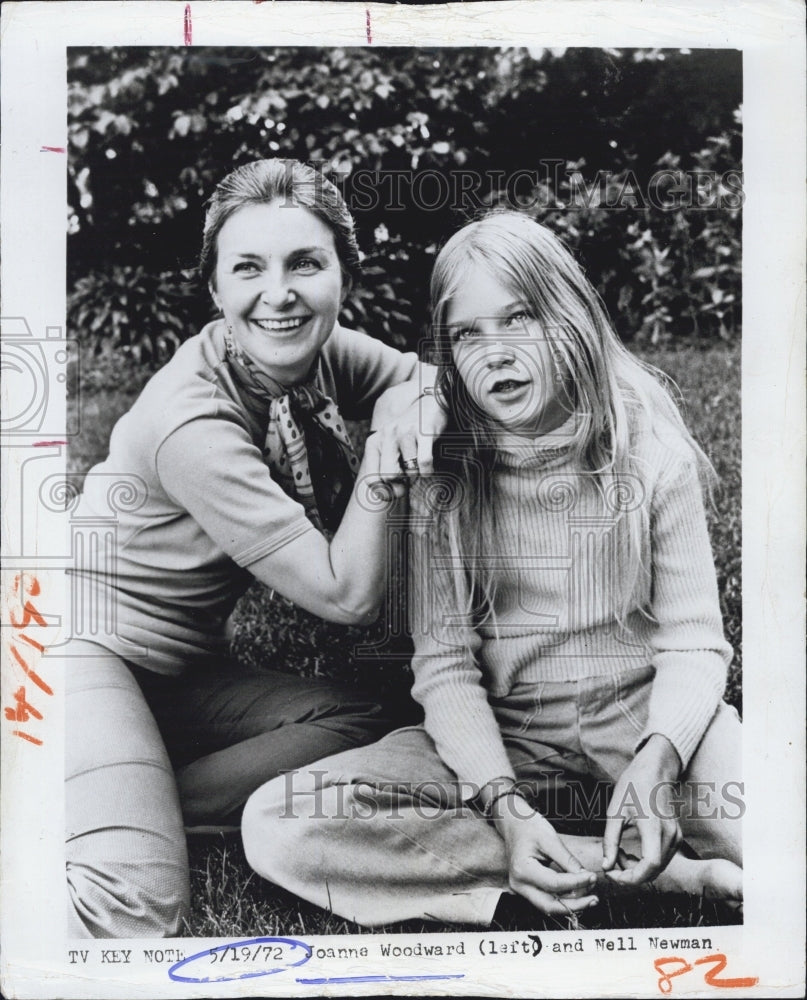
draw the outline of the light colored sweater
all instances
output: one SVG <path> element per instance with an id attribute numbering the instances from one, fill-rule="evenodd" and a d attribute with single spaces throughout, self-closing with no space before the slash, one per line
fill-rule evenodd
<path id="1" fill-rule="evenodd" d="M 550 437 L 501 448 L 494 471 L 496 531 L 496 571 L 495 622 L 472 627 L 457 612 L 449 548 L 443 533 L 434 531 L 426 483 L 413 493 L 412 524 L 415 536 L 410 581 L 410 611 L 415 648 L 413 696 L 424 707 L 426 727 L 440 755 L 460 778 L 480 786 L 495 778 L 514 776 L 487 694 L 504 697 L 516 683 L 571 680 L 613 674 L 650 663 L 655 667 L 648 722 L 637 747 L 653 732 L 668 736 L 686 766 L 720 701 L 732 652 L 723 635 L 714 568 L 695 458 L 688 446 L 671 432 L 663 439 L 648 431 L 635 443 L 641 477 L 625 483 L 633 497 L 622 495 L 621 502 L 644 502 L 649 512 L 642 533 L 643 558 L 651 570 L 644 593 L 630 603 L 623 627 L 619 624 L 618 548 L 626 518 L 618 517 L 620 493 L 598 487 L 569 456 L 568 448 L 556 443 L 564 429 Z"/>
<path id="2" fill-rule="evenodd" d="M 88 472 L 73 524 L 87 524 L 87 539 L 76 548 L 90 553 L 98 518 L 115 526 L 100 533 L 107 546 L 94 559 L 73 569 L 73 615 L 95 614 L 101 621 L 83 622 L 85 636 L 160 673 L 180 674 L 189 664 L 220 661 L 227 651 L 226 620 L 251 579 L 249 567 L 313 528 L 302 505 L 275 483 L 261 455 L 267 427 L 245 407 L 225 356 L 224 321 L 215 321 L 184 343 L 165 367 L 155 374 L 112 432 L 108 458 Z M 318 375 L 319 389 L 336 401 L 346 419 L 369 418 L 376 399 L 385 389 L 414 377 L 418 356 L 401 353 L 364 334 L 337 326 L 321 350 Z M 111 508 L 116 492 L 124 499 Z"/>

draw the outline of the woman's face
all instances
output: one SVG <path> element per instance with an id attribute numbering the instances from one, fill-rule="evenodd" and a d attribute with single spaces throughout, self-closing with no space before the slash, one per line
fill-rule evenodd
<path id="1" fill-rule="evenodd" d="M 499 429 L 520 434 L 547 433 L 563 423 L 571 411 L 567 374 L 554 355 L 551 342 L 526 301 L 487 269 L 477 265 L 470 268 L 449 303 L 445 319 L 450 338 L 453 361 L 472 400 Z"/>
<path id="2" fill-rule="evenodd" d="M 332 230 L 308 209 L 276 201 L 266 204 L 248 205 L 236 211 L 223 225 L 217 238 L 217 259 L 210 290 L 239 346 L 264 372 L 285 385 L 305 380 L 320 350 L 333 331 L 344 295 L 343 275 Z"/>

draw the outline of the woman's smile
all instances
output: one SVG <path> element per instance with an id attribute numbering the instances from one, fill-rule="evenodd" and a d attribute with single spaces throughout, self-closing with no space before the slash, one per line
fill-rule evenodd
<path id="1" fill-rule="evenodd" d="M 306 322 L 311 318 L 310 314 L 305 316 L 298 316 L 279 319 L 263 319 L 254 318 L 250 321 L 262 330 L 269 333 L 286 332 L 292 332 L 297 330 Z"/>

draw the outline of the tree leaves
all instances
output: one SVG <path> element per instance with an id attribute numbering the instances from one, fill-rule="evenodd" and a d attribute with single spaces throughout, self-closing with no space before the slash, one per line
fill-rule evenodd
<path id="1" fill-rule="evenodd" d="M 399 347 L 415 345 L 427 329 L 427 287 L 435 251 L 461 222 L 483 205 L 513 201 L 507 185 L 516 170 L 535 169 L 555 158 L 561 166 L 556 176 L 537 179 L 524 193 L 535 196 L 533 213 L 557 231 L 583 260 L 623 336 L 665 340 L 684 334 L 712 337 L 733 336 L 739 324 L 740 198 L 725 173 L 740 168 L 740 136 L 732 115 L 740 96 L 741 67 L 738 54 L 655 52 L 473 48 L 163 48 L 69 49 L 68 279 L 87 308 L 79 314 L 90 324 L 89 303 L 113 294 L 113 316 L 85 328 L 91 338 L 108 328 L 123 346 L 142 336 L 144 361 L 154 364 L 173 341 L 159 342 L 155 299 L 134 316 L 131 289 L 124 307 L 121 276 L 148 270 L 154 290 L 162 277 L 192 267 L 198 255 L 205 199 L 231 167 L 271 154 L 313 161 L 334 178 L 355 213 L 362 250 L 381 274 L 369 271 L 346 302 L 345 319 Z M 634 184 L 641 197 L 653 172 L 662 168 L 702 171 L 701 198 L 739 202 L 733 209 L 625 207 Z M 166 278 L 161 309 L 181 338 L 191 335 L 209 313 L 207 294 L 171 296 Z M 447 178 L 450 196 L 424 205 L 437 189 L 428 172 Z M 605 195 L 586 198 L 601 170 L 608 174 Z M 581 179 L 576 193 L 567 179 L 572 165 Z M 606 202 L 621 190 L 625 196 L 618 210 Z M 113 318 L 116 310 L 130 314 L 129 326 Z M 382 223 L 388 236 L 381 242 L 374 237 Z"/>

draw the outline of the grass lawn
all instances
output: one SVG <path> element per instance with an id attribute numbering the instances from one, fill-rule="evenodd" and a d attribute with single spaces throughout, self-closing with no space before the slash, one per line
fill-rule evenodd
<path id="1" fill-rule="evenodd" d="M 741 533 L 740 348 L 719 345 L 708 349 L 642 350 L 641 356 L 670 375 L 681 388 L 686 420 L 714 464 L 721 483 L 708 514 L 726 635 L 736 651 L 725 698 L 741 710 Z M 395 702 L 405 704 L 409 683 L 406 661 L 408 646 L 405 636 L 384 639 L 383 620 L 365 630 L 322 622 L 257 584 L 241 600 L 235 614 L 234 653 L 247 664 L 360 682 L 379 690 Z M 223 937 L 368 932 L 296 899 L 253 874 L 245 861 L 238 837 L 193 837 L 190 842 L 193 906 L 188 932 L 195 936 Z M 537 912 L 527 919 L 514 917 L 503 930 L 699 926 L 738 922 L 725 906 L 700 899 L 651 894 L 607 899 L 579 918 L 545 918 Z M 118 417 L 129 408 L 142 384 L 87 385 L 82 378 L 82 393 L 68 404 L 80 408 L 81 433 L 70 441 L 69 469 L 80 474 L 105 457 L 109 435 Z M 418 922 L 388 928 L 401 931 L 462 929 Z M 352 656 L 357 644 L 377 648 L 359 657 Z"/>

